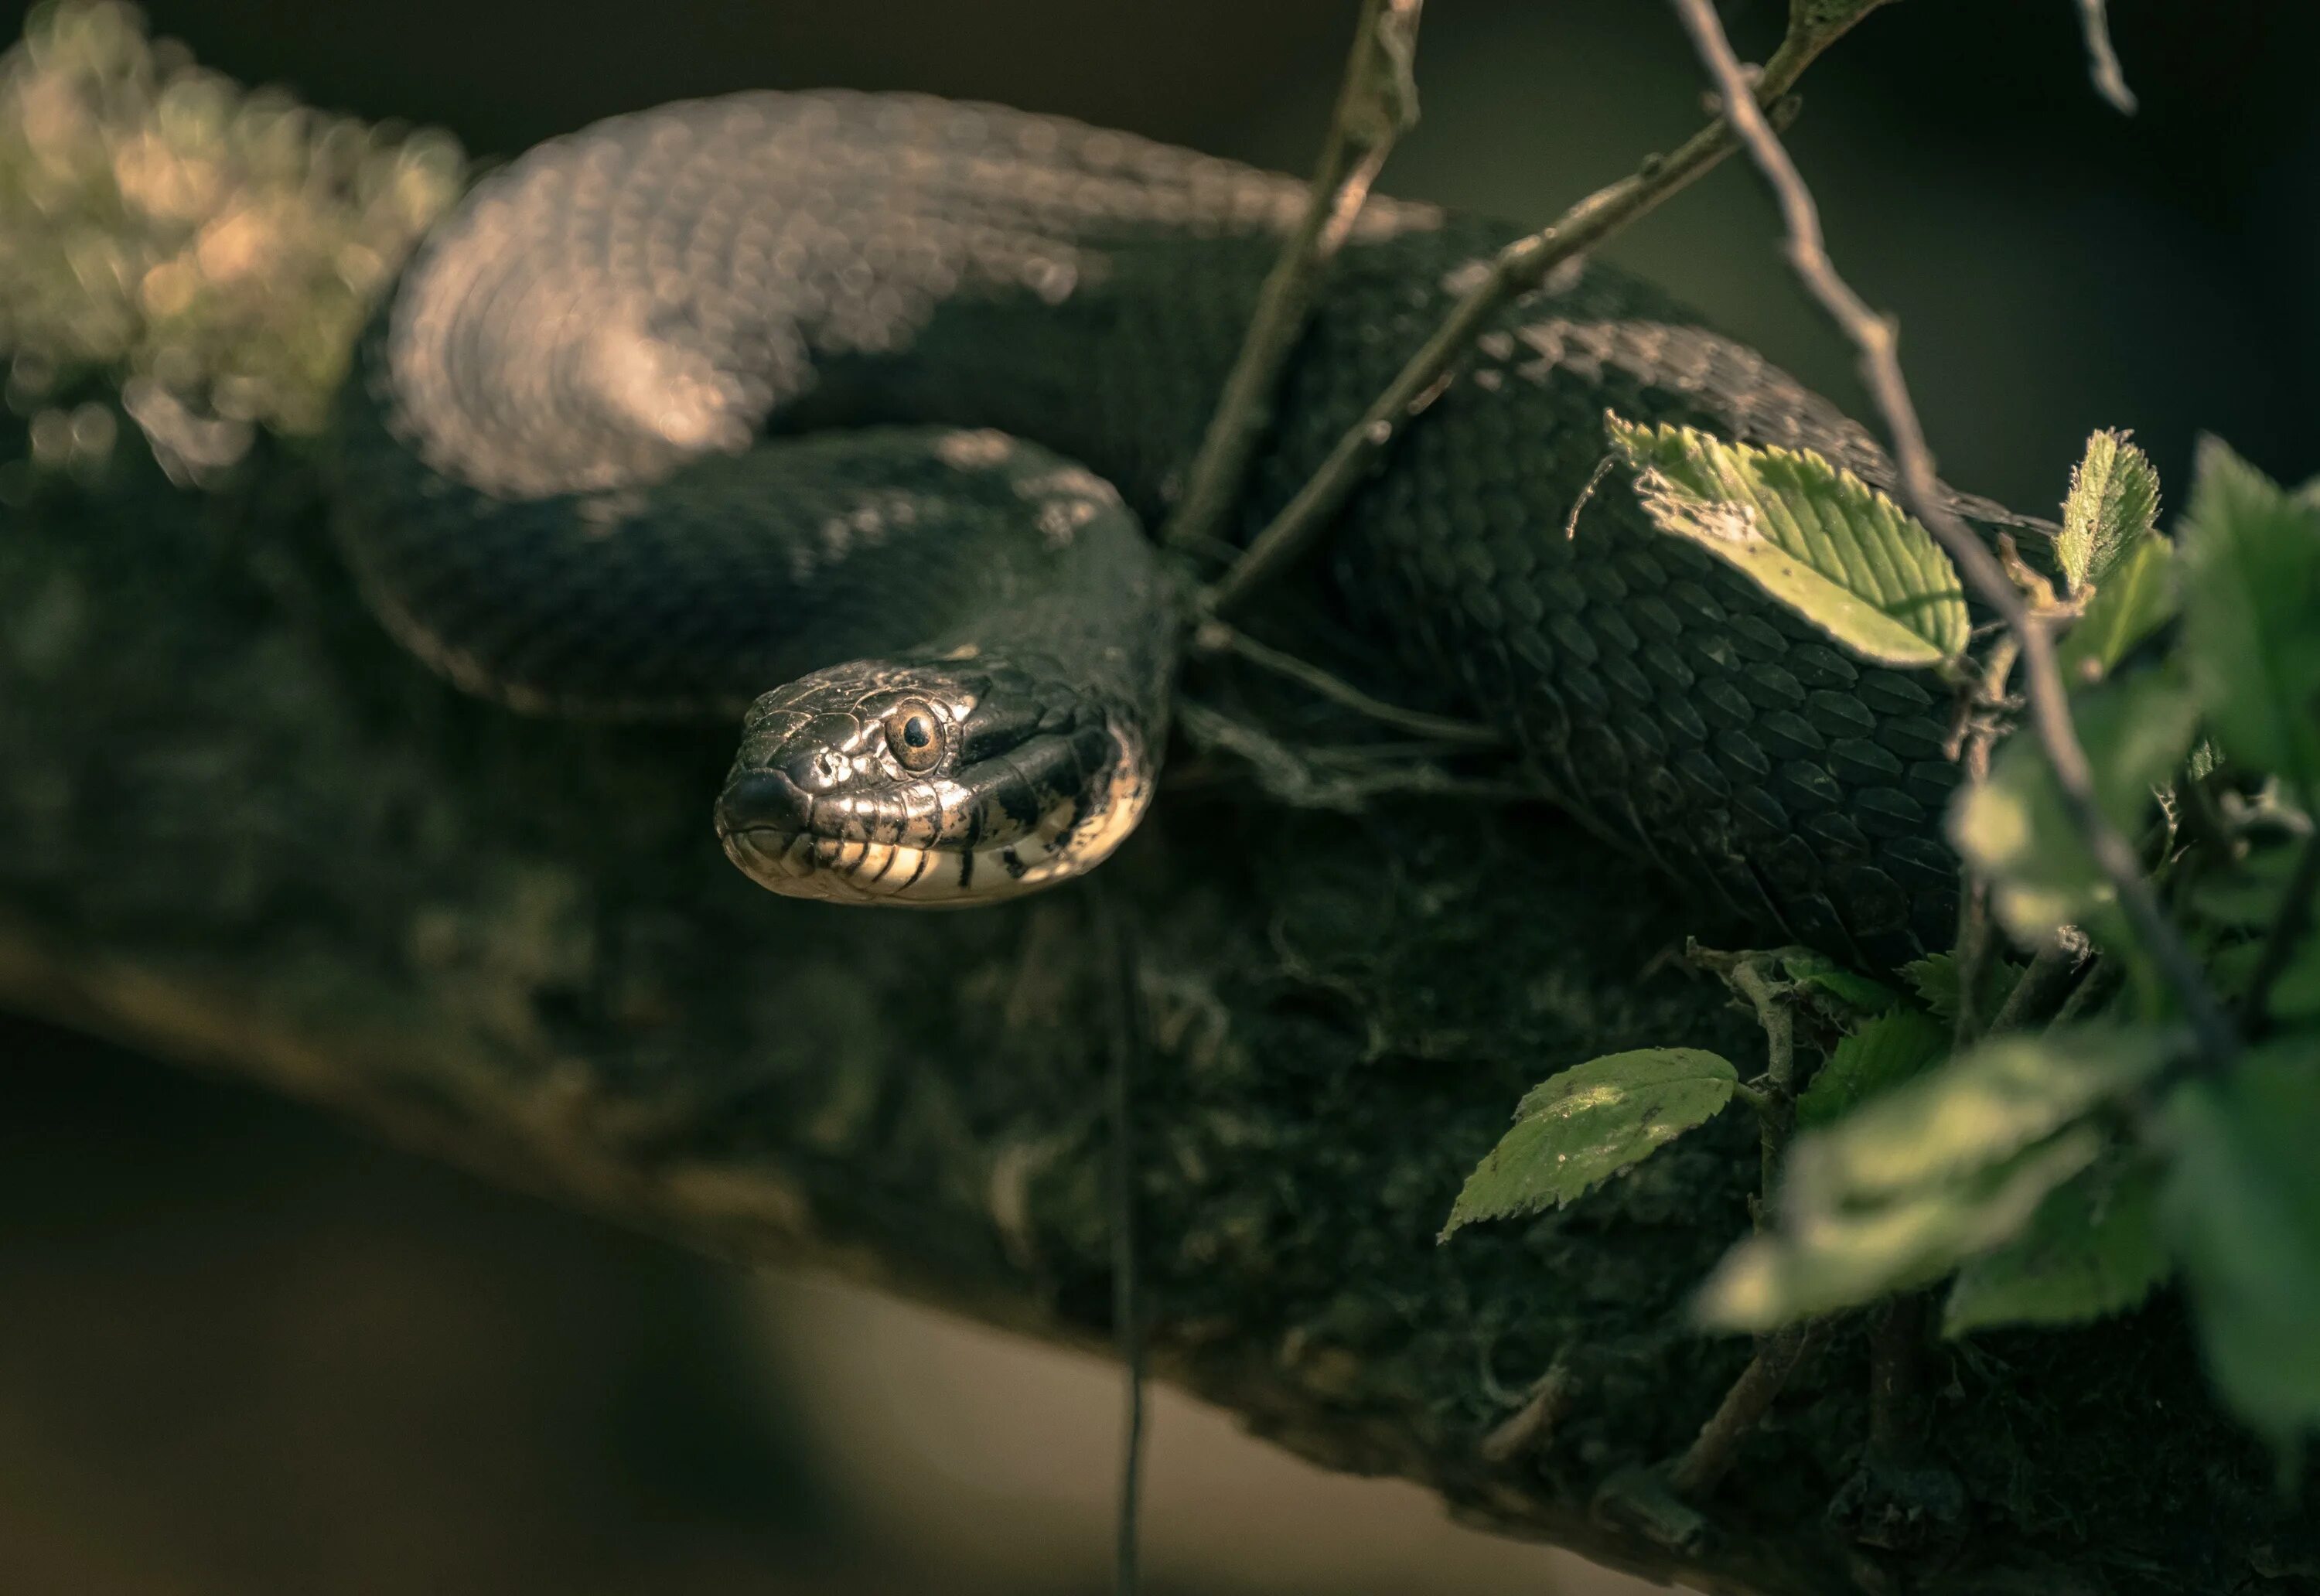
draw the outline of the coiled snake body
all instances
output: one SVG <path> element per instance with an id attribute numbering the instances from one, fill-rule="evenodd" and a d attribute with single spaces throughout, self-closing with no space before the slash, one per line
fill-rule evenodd
<path id="1" fill-rule="evenodd" d="M 1128 834 L 1151 795 L 1179 624 L 1146 535 L 1175 492 L 1303 186 L 1225 162 L 1055 119 L 903 95 L 755 94 L 622 116 L 538 148 L 484 183 L 423 246 L 367 337 L 341 411 L 340 535 L 369 601 L 402 640 L 462 685 L 526 710 L 629 717 L 747 712 L 716 826 L 735 863 L 775 890 L 842 901 L 947 903 L 993 899 L 1087 868 Z M 1827 404 L 1641 282 L 1591 263 L 1512 306 L 1346 512 L 1330 563 L 1348 611 L 1516 741 L 1565 807 L 1635 854 L 1772 930 L 1885 959 L 1947 939 L 1956 877 L 1938 822 L 1956 773 L 1944 754 L 1947 709 L 1930 678 L 1860 665 L 1706 554 L 1651 529 L 1628 491 L 1606 486 L 1568 538 L 1564 522 L 1604 449 L 1604 411 L 1824 452 L 1876 481 L 1888 474 L 1871 440 Z M 1370 204 L 1337 262 L 1280 395 L 1279 422 L 1241 508 L 1252 526 L 1291 493 L 1513 230 L 1382 199 Z"/>

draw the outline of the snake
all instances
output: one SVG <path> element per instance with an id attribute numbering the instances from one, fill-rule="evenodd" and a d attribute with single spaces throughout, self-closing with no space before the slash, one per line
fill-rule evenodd
<path id="1" fill-rule="evenodd" d="M 336 416 L 338 539 L 369 606 L 404 648 L 464 689 L 530 713 L 622 721 L 739 717 L 739 748 L 712 813 L 721 848 L 748 877 L 778 893 L 832 902 L 945 907 L 995 902 L 1083 874 L 1121 845 L 1154 799 L 1185 638 L 1183 585 L 1150 534 L 1175 503 L 1266 277 L 1310 198 L 1298 179 L 1054 116 L 901 93 L 756 92 L 628 113 L 532 148 L 481 180 L 414 250 L 363 334 Z M 1954 785 L 1951 694 L 1933 676 L 1863 662 L 1707 550 L 1656 529 L 1626 483 L 1595 491 L 1608 413 L 1819 455 L 1877 485 L 1894 475 L 1873 438 L 1839 409 L 1648 282 L 1596 259 L 1572 259 L 1496 315 L 1351 498 L 1303 574 L 1377 672 L 1499 730 L 1551 802 L 1707 910 L 1829 951 L 1888 962 L 1948 943 L 1958 872 L 1941 822 Z M 1227 540 L 1244 540 L 1282 508 L 1520 227 L 1376 196 L 1352 221 L 1274 395 L 1273 421 L 1228 517 Z"/>

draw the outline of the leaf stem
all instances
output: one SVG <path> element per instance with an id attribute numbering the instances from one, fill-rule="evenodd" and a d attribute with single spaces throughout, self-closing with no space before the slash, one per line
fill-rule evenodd
<path id="1" fill-rule="evenodd" d="M 1273 422 L 1276 388 L 1290 353 L 1310 319 L 1328 266 L 1351 230 L 1392 146 L 1418 120 L 1418 102 L 1411 68 L 1423 0 L 1365 0 L 1307 207 L 1260 289 L 1254 313 L 1163 539 L 1179 549 L 1218 539 L 1257 447 Z"/>
<path id="2" fill-rule="evenodd" d="M 2114 890 L 2134 934 L 2181 1004 L 2204 1066 L 2221 1069 L 2239 1050 L 2240 1039 L 2188 946 L 2164 914 L 2131 844 L 2110 824 L 2096 796 L 2092 770 L 2071 715 L 2051 630 L 2026 603 L 1993 554 L 1951 509 L 1934 473 L 1932 457 L 1899 361 L 1897 324 L 1871 309 L 1838 275 L 1827 253 L 1813 197 L 1774 129 L 1763 114 L 1746 73 L 1735 53 L 1709 0 L 1672 0 L 1717 90 L 1732 126 L 1769 184 L 1783 217 L 1788 258 L 1804 286 L 1858 349 L 1865 382 L 1886 424 L 1906 503 L 1957 562 L 1968 584 L 2020 639 L 2031 722 L 2080 834 Z"/>

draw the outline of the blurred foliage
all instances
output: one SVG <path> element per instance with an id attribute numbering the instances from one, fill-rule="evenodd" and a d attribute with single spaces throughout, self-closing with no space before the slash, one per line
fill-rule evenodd
<path id="1" fill-rule="evenodd" d="M 258 426 L 295 435 L 320 431 L 365 314 L 419 235 L 460 190 L 463 158 L 449 138 L 322 114 L 274 90 L 247 91 L 195 65 L 180 46 L 148 39 L 139 13 L 113 0 L 68 0 L 34 10 L 21 41 L 0 59 L 0 350 L 7 354 L 5 402 L 28 417 L 35 467 L 100 466 L 118 431 L 108 404 L 72 403 L 79 378 L 101 371 L 117 382 L 120 403 L 176 478 L 202 481 L 240 458 Z"/>
<path id="2" fill-rule="evenodd" d="M 2099 809 L 2142 852 L 2252 1049 L 2203 1057 L 2125 920 L 2036 738 L 2016 732 L 1953 808 L 1952 834 L 2001 922 L 2041 955 L 2025 969 L 1979 952 L 1938 955 L 1905 969 L 1922 1005 L 1830 1011 L 1826 972 L 1790 957 L 1783 984 L 1747 994 L 1765 1020 L 1773 1068 L 1754 1087 L 1774 1143 L 1784 1138 L 1790 1031 L 1799 1013 L 1823 1020 L 1822 1064 L 1794 1105 L 1804 1133 L 1780 1157 L 1771 1228 L 1736 1245 L 1702 1289 L 1697 1308 L 1709 1327 L 1758 1331 L 1863 1307 L 1953 1276 L 1944 1323 L 1952 1337 L 2000 1325 L 2067 1325 L 2132 1307 L 2173 1274 L 2183 1276 L 2217 1390 L 2290 1467 L 2320 1420 L 2320 945 L 2312 907 L 2320 871 L 2320 484 L 2285 491 L 2212 438 L 2203 444 L 2179 544 L 2155 530 L 2161 485 L 2149 461 L 2121 432 L 2097 432 L 2074 473 L 2053 554 L 2068 596 L 2019 558 L 2011 567 L 2040 624 L 2067 627 L 2061 652 Z M 1903 513 L 1872 490 L 1837 495 L 1835 467 L 1799 462 L 1767 475 L 1712 438 L 1630 429 L 1613 418 L 1613 442 L 1665 530 L 1727 546 L 1768 528 L 1812 527 L 1814 579 L 1733 561 L 1864 657 L 1884 657 L 1852 619 L 1892 597 L 1891 543 Z M 2002 639 L 1985 663 L 1939 658 L 1979 714 L 2004 713 L 2015 653 Z M 1492 1190 L 1522 1190 L 1553 1173 L 1518 1165 L 1544 1151 L 1509 1138 L 1486 1166 Z M 1973 1015 L 1959 1025 L 1963 970 L 1975 971 Z"/>

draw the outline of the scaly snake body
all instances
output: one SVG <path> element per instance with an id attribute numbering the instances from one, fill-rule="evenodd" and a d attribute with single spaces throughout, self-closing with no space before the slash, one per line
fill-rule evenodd
<path id="1" fill-rule="evenodd" d="M 757 94 L 641 112 L 540 146 L 481 185 L 417 255 L 366 340 L 341 412 L 341 537 L 369 599 L 401 639 L 465 686 L 536 712 L 638 717 L 748 712 L 717 827 L 736 864 L 775 889 L 845 901 L 983 902 L 1085 869 L 1128 833 L 1151 793 L 1179 622 L 1144 534 L 1170 504 L 1303 186 L 1289 179 L 1056 119 L 911 96 Z M 1871 440 L 1830 405 L 1635 278 L 1590 263 L 1512 306 L 1346 510 L 1329 561 L 1349 612 L 1517 742 L 1564 805 L 1601 833 L 1772 930 L 1882 960 L 1947 940 L 1956 873 L 1938 825 L 1957 772 L 1944 754 L 1948 709 L 1931 678 L 1860 665 L 1699 549 L 1653 530 L 1627 489 L 1607 485 L 1567 538 L 1564 522 L 1604 449 L 1604 411 L 1825 453 L 1875 481 L 1890 475 Z M 1242 506 L 1244 533 L 1284 502 L 1514 230 L 1376 199 L 1335 264 Z"/>

